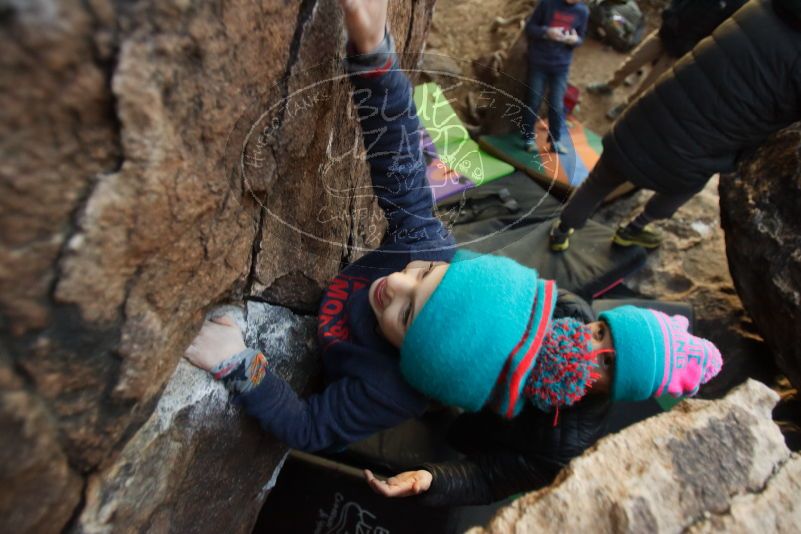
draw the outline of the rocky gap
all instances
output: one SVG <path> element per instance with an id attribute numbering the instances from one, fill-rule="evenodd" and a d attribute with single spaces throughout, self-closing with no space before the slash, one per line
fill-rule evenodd
<path id="1" fill-rule="evenodd" d="M 408 24 L 405 42 L 404 43 L 404 55 L 409 53 L 409 47 L 412 37 L 414 28 L 415 20 L 415 12 L 417 0 L 411 0 L 410 5 L 410 18 Z M 410 65 L 410 68 L 415 68 L 415 65 Z"/>
<path id="2" fill-rule="evenodd" d="M 61 529 L 61 533 L 78 532 L 78 522 L 86 504 L 87 498 L 87 491 L 90 477 L 92 473 L 88 473 L 83 477 L 82 486 L 80 492 L 80 499 L 73 510 L 72 514 Z"/>
<path id="3" fill-rule="evenodd" d="M 295 27 L 290 46 L 286 66 L 279 83 L 282 106 L 277 118 L 277 131 L 280 131 L 284 121 L 288 105 L 289 80 L 291 79 L 292 70 L 297 61 L 306 24 L 311 20 L 317 0 L 303 0 L 298 11 Z M 261 204 L 257 231 L 252 250 L 251 264 L 245 287 L 247 293 L 251 293 L 257 276 L 258 262 L 261 251 L 261 242 L 263 235 L 263 226 L 266 213 L 266 208 Z M 273 154 L 274 161 L 278 161 L 275 148 L 271 144 L 270 149 Z"/>
<path id="4" fill-rule="evenodd" d="M 286 309 L 295 315 L 304 318 L 317 318 L 317 313 L 310 313 L 306 310 L 302 309 L 297 309 L 294 307 L 278 302 L 274 302 L 269 299 L 259 296 L 250 295 L 244 298 L 244 302 L 246 305 L 249 301 L 265 303 L 275 307 Z"/>
<path id="5" fill-rule="evenodd" d="M 354 235 L 356 231 L 356 226 L 357 222 L 355 218 L 354 203 L 355 205 L 355 197 L 351 196 L 348 201 L 348 208 L 347 206 L 350 221 L 349 222 L 349 228 L 346 246 L 342 252 L 338 271 L 342 271 L 352 260 L 352 249 L 355 240 Z M 353 179 L 358 180 L 358 177 L 353 177 Z"/>
<path id="6" fill-rule="evenodd" d="M 263 236 L 264 219 L 266 214 L 266 209 L 264 206 L 260 206 L 255 237 L 252 245 L 251 262 L 245 285 L 245 294 L 248 295 L 252 293 L 254 285 L 257 279 L 258 260 L 261 250 L 261 243 Z"/>
<path id="7" fill-rule="evenodd" d="M 693 518 L 688 524 L 683 527 L 682 532 L 685 533 L 689 532 L 695 527 L 709 520 L 710 516 L 725 517 L 731 515 L 731 505 L 733 500 L 739 496 L 754 495 L 759 495 L 765 492 L 774 478 L 779 475 L 783 468 L 790 460 L 793 457 L 789 455 L 785 459 L 780 461 L 775 464 L 770 474 L 759 488 L 752 490 L 746 487 L 744 491 L 735 492 L 728 495 L 729 506 L 725 511 L 719 512 L 707 509 L 702 512 L 699 516 Z"/>
<path id="8" fill-rule="evenodd" d="M 62 233 L 64 237 L 59 251 L 53 263 L 55 272 L 48 293 L 49 297 L 54 306 L 58 306 L 58 301 L 55 295 L 58 284 L 61 278 L 61 268 L 62 260 L 68 255 L 70 243 L 73 237 L 81 231 L 80 220 L 93 193 L 103 176 L 117 172 L 122 168 L 125 160 L 121 137 L 123 126 L 118 113 L 118 102 L 112 87 L 113 77 L 117 68 L 119 56 L 117 29 L 114 29 L 113 42 L 109 56 L 104 58 L 98 47 L 96 40 L 97 33 L 101 27 L 99 18 L 88 0 L 81 0 L 81 4 L 92 21 L 92 32 L 89 38 L 89 49 L 92 55 L 92 59 L 100 71 L 104 74 L 107 100 L 106 116 L 112 126 L 115 161 L 106 171 L 100 172 L 88 178 L 86 186 L 80 194 L 73 210 L 68 219 L 67 226 Z"/>

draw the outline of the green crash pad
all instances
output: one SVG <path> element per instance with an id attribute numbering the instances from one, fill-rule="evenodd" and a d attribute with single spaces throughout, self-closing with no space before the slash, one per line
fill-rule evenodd
<path id="1" fill-rule="evenodd" d="M 533 152 L 524 151 L 523 141 L 518 133 L 509 133 L 501 135 L 487 135 L 480 137 L 479 146 L 489 153 L 511 164 L 520 170 L 527 173 L 550 192 L 561 197 L 566 197 L 586 179 L 600 157 L 602 150 L 602 138 L 585 127 L 574 117 L 569 117 L 563 129 L 561 138 L 567 150 L 567 154 L 559 155 L 550 151 L 548 140 L 547 122 L 541 120 L 537 122 L 537 150 Z M 626 184 L 608 196 L 606 200 L 611 200 L 632 190 L 631 184 Z"/>
<path id="2" fill-rule="evenodd" d="M 461 121 L 440 87 L 434 81 L 415 87 L 414 98 L 419 118 L 432 140 L 440 160 L 451 169 L 468 179 L 477 186 L 487 183 L 510 174 L 516 169 L 511 165 L 490 155 L 480 148 L 478 144 L 470 138 L 469 133 Z"/>

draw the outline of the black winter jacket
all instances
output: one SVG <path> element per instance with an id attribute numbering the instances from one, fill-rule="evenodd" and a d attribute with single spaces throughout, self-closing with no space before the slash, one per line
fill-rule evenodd
<path id="1" fill-rule="evenodd" d="M 662 13 L 662 23 L 659 30 L 659 37 L 668 54 L 676 58 L 680 57 L 692 49 L 700 40 L 709 35 L 725 20 L 746 3 L 746 0 L 673 0 L 670 4 Z"/>
<path id="2" fill-rule="evenodd" d="M 572 407 L 559 410 L 558 424 L 554 427 L 554 415 L 528 405 L 515 420 L 508 421 L 488 412 L 464 414 L 456 420 L 449 432 L 448 440 L 467 455 L 465 459 L 437 464 L 425 464 L 419 468 L 432 472 L 433 480 L 430 489 L 418 498 L 421 503 L 432 506 L 485 504 L 500 500 L 517 493 L 535 490 L 551 483 L 561 469 L 573 458 L 579 455 L 603 434 L 610 405 L 607 396 L 589 396 Z M 579 297 L 561 289 L 553 317 L 573 317 L 585 322 L 593 322 L 595 318 L 589 305 Z"/>
<path id="3" fill-rule="evenodd" d="M 691 193 L 700 190 L 713 174 L 733 171 L 740 153 L 758 145 L 770 134 L 801 119 L 801 35 L 792 17 L 775 11 L 772 0 L 752 0 L 678 61 L 651 89 L 643 94 L 617 121 L 603 140 L 603 160 L 635 185 L 665 193 Z"/>

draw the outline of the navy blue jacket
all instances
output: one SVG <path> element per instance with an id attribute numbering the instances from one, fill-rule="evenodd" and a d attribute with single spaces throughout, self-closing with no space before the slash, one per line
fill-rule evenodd
<path id="1" fill-rule="evenodd" d="M 583 43 L 586 34 L 589 11 L 586 5 L 580 2 L 572 5 L 567 3 L 563 0 L 541 0 L 526 23 L 525 30 L 528 40 L 528 57 L 529 65 L 553 71 L 568 70 L 572 60 L 573 48 Z M 578 43 L 571 45 L 554 41 L 547 38 L 546 33 L 549 27 L 555 27 L 576 31 L 580 39 Z"/>
<path id="2" fill-rule="evenodd" d="M 347 267 L 331 282 L 324 295 L 319 310 L 318 338 L 327 385 L 320 393 L 301 399 L 282 378 L 269 371 L 257 388 L 237 398 L 248 413 L 257 418 L 263 428 L 291 447 L 306 451 L 335 450 L 424 413 L 428 400 L 406 383 L 400 371 L 398 350 L 378 333 L 376 318 L 369 305 L 367 291 L 373 280 L 402 269 L 413 260 L 450 261 L 455 251 L 454 239 L 433 214 L 433 198 L 427 186 L 424 161 L 419 142 L 419 123 L 408 78 L 396 68 L 395 54 L 389 54 L 385 64 L 378 68 L 365 68 L 352 60 L 348 64 L 354 89 L 353 95 L 364 138 L 374 191 L 389 224 L 381 247 Z"/>

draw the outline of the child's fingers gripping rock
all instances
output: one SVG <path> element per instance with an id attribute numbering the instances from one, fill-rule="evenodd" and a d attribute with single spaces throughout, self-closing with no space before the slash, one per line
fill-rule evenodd
<path id="1" fill-rule="evenodd" d="M 234 322 L 230 317 L 224 316 L 204 322 L 199 333 L 187 349 L 184 356 L 194 365 L 204 370 L 209 371 L 217 365 L 234 355 L 241 352 L 246 348 L 241 332 Z"/>

